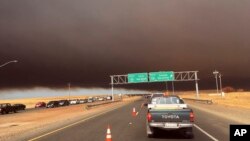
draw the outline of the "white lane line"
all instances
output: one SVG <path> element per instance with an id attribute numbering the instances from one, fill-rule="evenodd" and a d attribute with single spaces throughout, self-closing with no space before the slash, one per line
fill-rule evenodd
<path id="1" fill-rule="evenodd" d="M 44 134 L 42 135 L 29 140 L 27 141 L 34 141 L 46 136 L 50 135 L 54 133 L 62 130 L 73 126 L 86 121 L 90 119 L 94 118 L 109 112 L 115 110 L 124 106 L 127 105 L 126 103 L 125 105 L 122 105 L 111 109 L 107 111 L 105 111 L 103 112 L 92 116 L 76 122 L 71 124 L 55 130 Z"/>
<path id="2" fill-rule="evenodd" d="M 214 141 L 220 141 L 214 137 L 201 128 L 195 124 L 194 123 L 194 127 L 195 127 L 199 130 L 210 138 Z"/>

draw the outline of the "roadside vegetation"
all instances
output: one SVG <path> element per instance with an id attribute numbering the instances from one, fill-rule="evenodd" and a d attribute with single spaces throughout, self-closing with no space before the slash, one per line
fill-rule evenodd
<path id="1" fill-rule="evenodd" d="M 228 87 L 226 87 L 222 90 L 226 90 L 224 96 L 220 95 L 222 94 L 218 94 L 215 92 L 202 92 L 201 90 L 199 97 L 201 99 L 205 99 L 212 100 L 214 104 L 222 105 L 232 107 L 236 107 L 241 108 L 250 109 L 250 92 L 245 92 L 244 90 L 240 89 L 236 90 Z M 185 92 L 179 96 L 181 96 L 183 98 L 196 98 L 196 96 L 195 92 Z"/>

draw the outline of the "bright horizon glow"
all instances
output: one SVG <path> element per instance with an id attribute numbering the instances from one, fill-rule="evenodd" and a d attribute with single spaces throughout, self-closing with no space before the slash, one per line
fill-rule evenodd
<path id="1" fill-rule="evenodd" d="M 42 98 L 49 97 L 64 96 L 68 96 L 69 94 L 69 93 L 68 89 L 59 89 L 41 88 L 34 88 L 30 89 L 19 89 L 1 90 L 0 93 L 0 98 L 1 100 L 10 99 L 14 99 L 33 98 Z M 92 95 L 111 95 L 111 89 L 97 88 L 71 88 L 70 96 Z M 145 93 L 150 93 L 150 91 L 136 90 L 121 89 L 117 88 L 118 89 L 114 89 L 114 94 L 126 94 Z"/>

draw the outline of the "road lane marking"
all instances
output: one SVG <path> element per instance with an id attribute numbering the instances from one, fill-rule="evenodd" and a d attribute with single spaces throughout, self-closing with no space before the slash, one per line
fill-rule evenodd
<path id="1" fill-rule="evenodd" d="M 195 127 L 199 130 L 210 138 L 214 141 L 220 141 L 214 137 L 201 128 L 197 125 L 195 123 L 194 126 Z"/>
<path id="2" fill-rule="evenodd" d="M 144 104 L 143 102 L 141 105 L 141 109 L 144 105 Z"/>
<path id="3" fill-rule="evenodd" d="M 40 139 L 44 137 L 52 134 L 62 130 L 73 126 L 86 121 L 99 116 L 112 111 L 120 108 L 130 103 L 127 103 L 127 104 L 119 106 L 120 107 L 116 107 L 104 112 L 100 113 L 84 119 L 68 125 L 63 127 L 50 132 L 44 134 L 29 140 L 27 141 L 34 141 Z"/>

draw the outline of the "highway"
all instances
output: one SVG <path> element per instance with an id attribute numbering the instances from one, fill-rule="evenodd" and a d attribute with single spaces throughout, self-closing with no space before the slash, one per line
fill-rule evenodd
<path id="1" fill-rule="evenodd" d="M 161 132 L 154 138 L 147 138 L 146 133 L 146 127 L 145 123 L 146 119 L 146 108 L 141 106 L 145 101 L 141 100 L 132 103 L 125 106 L 101 115 L 87 120 L 83 122 L 80 122 L 71 126 L 65 127 L 59 130 L 51 131 L 46 134 L 31 138 L 30 140 L 45 141 L 84 141 L 104 141 L 106 136 L 107 126 L 110 125 L 111 129 L 112 141 L 160 141 L 164 140 L 173 141 L 218 141 L 216 140 L 225 141 L 229 141 L 229 124 L 235 122 L 218 117 L 196 109 L 193 109 L 195 113 L 195 126 L 193 131 L 194 135 L 194 139 L 187 139 L 182 135 L 173 131 L 169 132 Z M 139 113 L 136 117 L 132 117 L 131 113 L 134 106 Z"/>
<path id="2" fill-rule="evenodd" d="M 26 108 L 25 110 L 21 110 L 16 113 L 11 113 L 4 115 L 7 116 L 13 116 L 13 114 L 17 114 L 26 113 L 42 110 L 48 110 L 51 108 L 41 107 L 39 108 Z M 110 100 L 106 101 L 98 101 L 91 103 L 82 103 L 79 105 L 87 105 L 85 104 L 89 105 L 94 104 L 99 104 L 103 103 L 110 102 Z M 55 107 L 57 108 L 61 108 L 66 107 L 68 106 L 61 106 L 59 107 Z M 68 105 L 71 106 L 76 106 L 80 104 L 74 104 L 72 105 Z"/>

